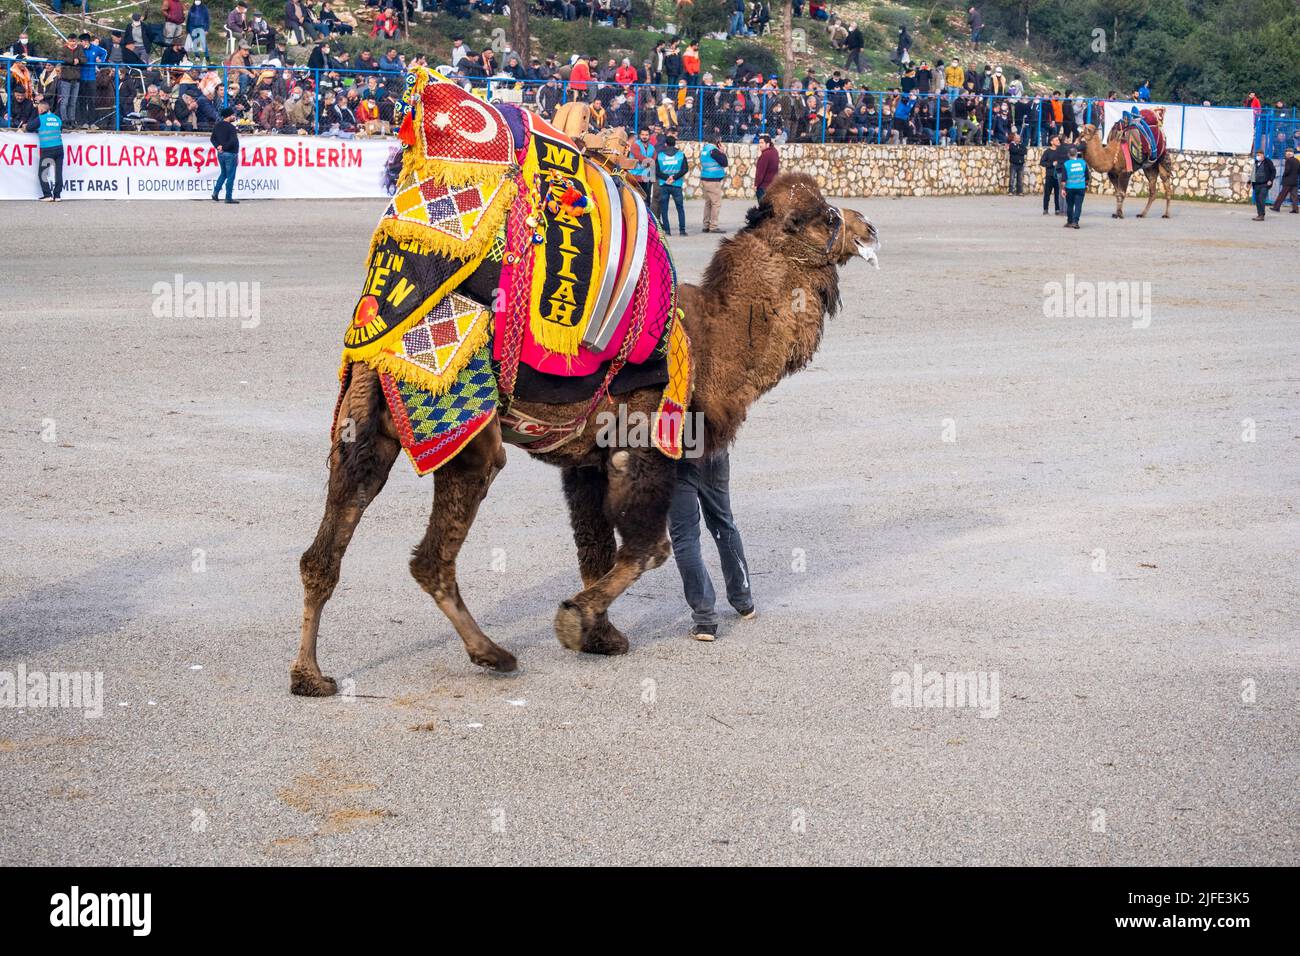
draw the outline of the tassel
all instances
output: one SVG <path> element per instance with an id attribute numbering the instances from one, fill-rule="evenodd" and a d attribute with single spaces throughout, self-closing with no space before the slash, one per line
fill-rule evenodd
<path id="1" fill-rule="evenodd" d="M 403 119 L 399 132 L 399 139 L 405 146 L 414 146 L 416 142 L 415 132 L 413 118 L 413 110 L 408 110 Z"/>

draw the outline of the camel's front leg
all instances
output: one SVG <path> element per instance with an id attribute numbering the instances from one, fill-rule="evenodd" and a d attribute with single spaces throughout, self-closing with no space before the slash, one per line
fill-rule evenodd
<path id="1" fill-rule="evenodd" d="M 1162 218 L 1170 218 L 1170 211 L 1171 207 L 1173 190 L 1172 183 L 1172 170 L 1169 168 L 1162 169 L 1161 180 L 1165 195 L 1166 207 Z"/>
<path id="2" fill-rule="evenodd" d="M 455 627 L 473 663 L 499 671 L 512 671 L 517 666 L 515 656 L 495 644 L 480 628 L 466 607 L 460 595 L 455 568 L 456 559 L 477 513 L 478 508 L 496 475 L 505 465 L 499 422 L 495 418 L 467 446 L 435 473 L 434 505 L 426 534 L 415 550 L 410 563 L 411 573 L 424 590 L 430 594 Z"/>
<path id="3" fill-rule="evenodd" d="M 617 552 L 614 528 L 604 510 L 608 481 L 603 467 L 570 467 L 563 470 L 563 487 L 578 555 L 579 568 L 584 588 L 594 587 L 614 566 Z M 628 647 L 627 639 L 608 619 L 607 614 L 602 612 L 596 618 L 589 632 L 577 648 L 595 653 L 624 654 Z M 616 460 L 621 464 L 627 460 L 628 452 L 618 452 L 622 457 Z"/>
<path id="4" fill-rule="evenodd" d="M 367 505 L 381 491 L 400 448 L 375 371 L 356 364 L 338 412 L 329 462 L 330 471 L 325 512 L 314 541 L 300 559 L 300 569 L 304 590 L 304 606 L 299 652 L 291 667 L 291 693 L 302 696 L 331 696 L 338 690 L 334 680 L 322 674 L 317 661 L 317 641 L 323 608 L 338 582 L 343 555 Z"/>
<path id="5" fill-rule="evenodd" d="M 610 569 L 568 601 L 562 602 L 555 618 L 556 636 L 565 647 L 592 653 L 621 654 L 627 651 L 627 641 L 607 624 L 606 614 L 611 604 L 646 571 L 662 565 L 672 552 L 667 533 L 667 517 L 676 478 L 676 463 L 653 448 L 614 451 L 609 460 L 603 514 L 622 539 Z"/>

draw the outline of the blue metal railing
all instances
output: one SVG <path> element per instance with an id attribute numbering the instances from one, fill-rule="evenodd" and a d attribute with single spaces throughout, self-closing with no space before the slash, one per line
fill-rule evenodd
<path id="1" fill-rule="evenodd" d="M 764 134 L 789 142 L 911 143 L 929 145 L 1002 143 L 1014 129 L 1028 146 L 1044 144 L 1051 135 L 1101 120 L 1101 100 L 940 92 L 918 93 L 899 117 L 898 105 L 906 100 L 896 91 L 755 88 L 729 86 L 621 84 L 593 79 L 584 84 L 494 77 L 467 81 L 488 98 L 518 99 L 547 114 L 576 96 L 603 104 L 606 125 L 622 125 L 634 135 L 645 125 L 656 125 L 686 141 L 722 136 L 725 141 L 750 141 Z M 294 114 L 273 130 L 350 137 L 367 125 L 344 109 L 341 116 L 321 110 L 326 95 L 358 91 L 358 99 L 373 99 L 381 116 L 366 132 L 384 136 L 394 98 L 403 90 L 400 72 L 353 68 L 313 69 L 307 66 L 106 64 L 83 68 L 75 91 L 58 80 L 59 61 L 24 61 L 2 56 L 6 109 L 2 125 L 13 127 L 14 90 L 24 83 L 14 73 L 15 63 L 26 63 L 38 92 L 56 103 L 68 126 L 160 131 L 210 128 L 219 109 L 232 104 L 245 125 L 268 130 L 292 104 Z M 1300 123 L 1295 110 L 1262 110 L 1256 125 L 1257 142 L 1279 143 L 1278 135 L 1294 137 Z M 195 97 L 195 111 L 182 122 L 175 118 L 175 102 L 187 93 Z M 290 94 L 295 87 L 312 102 L 307 118 Z M 156 85 L 159 95 L 137 107 L 136 100 Z M 270 124 L 263 104 L 273 105 Z"/>

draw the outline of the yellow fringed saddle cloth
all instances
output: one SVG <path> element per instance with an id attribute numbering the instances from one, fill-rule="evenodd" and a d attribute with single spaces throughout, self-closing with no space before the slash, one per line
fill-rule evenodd
<path id="1" fill-rule="evenodd" d="M 446 315 L 434 309 L 479 266 L 496 238 L 518 190 L 518 171 L 512 134 L 495 109 L 424 69 L 408 73 L 400 135 L 405 146 L 396 190 L 371 239 L 366 279 L 344 340 L 343 368 L 358 361 L 439 395 L 450 387 L 469 358 L 487 342 L 491 329 L 491 312 L 463 298 Z"/>

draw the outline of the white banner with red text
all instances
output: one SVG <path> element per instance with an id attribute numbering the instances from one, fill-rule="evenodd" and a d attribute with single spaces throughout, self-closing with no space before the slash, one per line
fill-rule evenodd
<path id="1" fill-rule="evenodd" d="M 63 199 L 209 199 L 219 173 L 217 153 L 205 136 L 144 135 L 106 132 L 102 133 L 69 133 L 64 136 Z M 241 199 L 382 198 L 384 170 L 392 151 L 400 147 L 396 140 L 370 139 L 343 140 L 325 137 L 264 135 L 242 137 L 234 196 Z M 39 199 L 42 194 L 38 178 L 40 159 L 36 134 L 0 130 L 0 200 Z"/>

